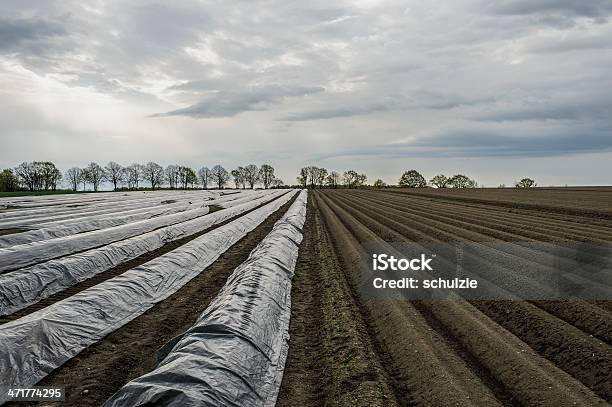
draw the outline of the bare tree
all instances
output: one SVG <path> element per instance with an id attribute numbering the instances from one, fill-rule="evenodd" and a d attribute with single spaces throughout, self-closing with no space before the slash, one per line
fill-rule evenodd
<path id="1" fill-rule="evenodd" d="M 105 171 L 107 175 L 107 179 L 113 184 L 114 190 L 117 190 L 117 187 L 120 182 L 123 182 L 125 175 L 125 169 L 120 165 L 114 161 L 110 161 L 105 168 Z"/>
<path id="2" fill-rule="evenodd" d="M 83 191 L 87 190 L 86 189 L 89 178 L 88 173 L 88 168 L 86 167 L 81 169 L 81 180 L 83 187 Z"/>
<path id="3" fill-rule="evenodd" d="M 315 167 L 314 175 L 315 183 L 315 184 L 319 186 L 319 188 L 322 188 L 326 178 L 328 174 L 328 172 L 325 168 L 321 168 Z"/>
<path id="4" fill-rule="evenodd" d="M 67 179 L 70 184 L 73 191 L 77 191 L 79 185 L 82 180 L 83 175 L 83 171 L 79 168 L 77 167 L 73 167 L 69 169 L 68 169 L 65 174 L 65 179 Z"/>
<path id="5" fill-rule="evenodd" d="M 246 189 L 247 181 L 246 183 L 247 172 L 245 168 L 245 167 L 240 166 L 236 169 L 240 172 L 240 176 L 241 184 L 243 189 Z"/>
<path id="6" fill-rule="evenodd" d="M 220 165 L 216 165 L 211 169 L 212 175 L 212 179 L 214 183 L 218 186 L 218 189 L 223 189 L 224 186 L 227 182 L 229 178 L 229 175 L 226 169 Z"/>
<path id="7" fill-rule="evenodd" d="M 242 171 L 239 169 L 235 169 L 231 171 L 231 175 L 234 181 L 236 189 L 237 189 L 244 183 Z"/>
<path id="8" fill-rule="evenodd" d="M 151 185 L 152 190 L 155 190 L 156 186 L 158 188 L 162 185 L 164 175 L 164 171 L 163 167 L 158 164 L 153 162 L 148 162 L 144 167 L 144 177 Z"/>
<path id="9" fill-rule="evenodd" d="M 307 187 L 308 177 L 308 167 L 304 167 L 300 169 L 300 174 L 297 178 L 297 182 L 303 187 L 301 188 L 305 188 Z"/>
<path id="10" fill-rule="evenodd" d="M 92 161 L 86 168 L 86 173 L 87 181 L 93 185 L 94 191 L 98 191 L 100 185 L 106 178 L 106 174 L 104 169 L 98 164 Z"/>
<path id="11" fill-rule="evenodd" d="M 343 180 L 345 185 L 349 188 L 353 188 L 361 186 L 366 183 L 367 177 L 365 174 L 360 174 L 353 170 L 349 170 L 343 173 Z"/>
<path id="12" fill-rule="evenodd" d="M 308 183 L 310 186 L 310 188 L 314 189 L 316 182 L 317 172 L 318 168 L 314 166 L 305 167 L 307 168 L 308 179 Z"/>
<path id="13" fill-rule="evenodd" d="M 268 189 L 272 184 L 275 178 L 274 171 L 275 171 L 273 167 L 271 165 L 267 164 L 262 164 L 259 171 L 259 178 L 261 181 L 265 189 Z"/>
<path id="14" fill-rule="evenodd" d="M 138 189 L 140 181 L 144 179 L 144 169 L 142 165 L 135 163 L 126 168 L 127 180 L 128 184 L 128 188 L 133 189 Z"/>
<path id="15" fill-rule="evenodd" d="M 211 171 L 206 167 L 202 167 L 198 172 L 198 177 L 203 188 L 204 189 L 208 189 L 208 186 L 211 180 Z"/>
<path id="16" fill-rule="evenodd" d="M 387 186 L 387 184 L 381 179 L 377 179 L 373 184 L 374 187 L 377 188 L 383 188 Z"/>
<path id="17" fill-rule="evenodd" d="M 182 189 L 187 189 L 190 184 L 193 189 L 193 185 L 197 182 L 197 178 L 196 174 L 194 170 L 188 167 L 184 166 L 178 166 L 178 180 L 180 183 Z"/>
<path id="18" fill-rule="evenodd" d="M 259 169 L 256 165 L 252 164 L 250 164 L 244 167 L 244 179 L 251 189 L 253 189 L 255 184 L 259 181 Z"/>
<path id="19" fill-rule="evenodd" d="M 177 188 L 179 175 L 179 166 L 177 165 L 168 165 L 165 170 L 165 175 L 167 180 L 169 184 L 170 189 L 172 189 Z"/>
<path id="20" fill-rule="evenodd" d="M 333 188 L 337 188 L 340 178 L 340 174 L 335 171 L 333 171 L 327 176 L 326 181 L 327 185 Z"/>

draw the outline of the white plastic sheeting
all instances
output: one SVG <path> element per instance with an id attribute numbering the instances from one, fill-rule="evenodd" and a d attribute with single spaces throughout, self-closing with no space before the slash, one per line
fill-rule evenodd
<path id="1" fill-rule="evenodd" d="M 84 291 L 17 320 L 0 325 L 0 383 L 6 386 L 25 387 L 34 385 L 52 371 L 86 348 L 143 313 L 157 303 L 171 295 L 213 263 L 222 253 L 259 225 L 271 214 L 291 199 L 295 191 L 282 196 L 278 199 L 204 235 L 166 254 Z M 0 394 L 0 403 L 7 401 L 5 394 Z"/>
<path id="2" fill-rule="evenodd" d="M 219 294 L 189 330 L 166 346 L 169 352 L 153 371 L 129 382 L 106 402 L 105 407 L 140 406 L 234 406 L 271 407 L 275 405 L 282 378 L 288 347 L 288 335 L 291 301 L 291 281 L 294 273 L 306 210 L 306 191 L 303 191 L 284 217 L 275 225 L 272 231 L 253 251 L 247 260 L 235 270 Z"/>
<path id="3" fill-rule="evenodd" d="M 134 209 L 150 208 L 158 205 L 172 203 L 172 201 L 187 201 L 191 200 L 194 204 L 200 203 L 204 203 L 213 198 L 209 195 L 195 194 L 178 194 L 174 197 L 162 196 L 150 196 L 145 199 L 141 199 L 125 201 L 108 201 L 100 204 L 90 205 L 81 205 L 74 207 L 57 207 L 37 209 L 35 213 L 26 213 L 31 211 L 14 211 L 10 217 L 7 215 L 0 220 L 0 228 L 35 228 L 42 224 L 47 223 L 51 218 L 55 221 L 66 220 L 72 220 L 76 218 L 82 218 L 100 215 L 117 213 Z"/>
<path id="4" fill-rule="evenodd" d="M 94 205 L 106 202 L 114 202 L 163 197 L 175 197 L 178 195 L 183 195 L 196 193 L 202 195 L 207 195 L 213 197 L 219 196 L 221 191 L 213 190 L 191 190 L 187 191 L 167 190 L 155 191 L 139 191 L 74 194 L 35 196 L 26 196 L 10 198 L 0 198 L 0 208 L 10 208 L 7 214 L 24 211 L 41 209 L 47 207 L 50 209 L 60 206 L 77 205 Z"/>
<path id="5" fill-rule="evenodd" d="M 145 233 L 168 225 L 175 224 L 206 215 L 209 211 L 208 206 L 178 213 L 99 230 L 47 240 L 18 245 L 0 249 L 0 272 L 4 272 L 17 269 L 93 248 L 98 247 Z"/>
<path id="6" fill-rule="evenodd" d="M 46 222 L 39 224 L 40 229 L 24 232 L 0 236 L 0 248 L 10 247 L 12 246 L 73 235 L 90 231 L 103 229 L 176 213 L 211 205 L 223 206 L 226 202 L 235 202 L 240 199 L 244 201 L 260 195 L 256 194 L 244 195 L 236 194 L 231 196 L 210 200 L 196 202 L 195 200 L 190 201 L 184 199 L 168 204 L 128 210 L 111 214 L 106 214 L 75 219 Z"/>
<path id="7" fill-rule="evenodd" d="M 0 236 L 0 248 L 2 248 L 44 240 L 67 236 L 90 231 L 97 230 L 161 216 L 167 215 L 198 207 L 189 202 L 182 202 L 178 204 L 160 205 L 142 209 L 133 209 L 128 211 L 89 217 L 82 220 L 68 221 L 60 221 L 57 223 L 66 223 L 41 227 L 40 229 Z"/>
<path id="8" fill-rule="evenodd" d="M 198 218 L 175 225 L 171 225 L 160 229 L 81 253 L 42 263 L 6 274 L 0 276 L 0 315 L 9 315 L 52 295 L 90 278 L 99 273 L 110 269 L 146 253 L 159 249 L 165 244 L 202 231 L 263 204 L 285 193 L 287 191 L 276 191 L 248 201 L 238 200 L 222 203 L 228 208 Z"/>

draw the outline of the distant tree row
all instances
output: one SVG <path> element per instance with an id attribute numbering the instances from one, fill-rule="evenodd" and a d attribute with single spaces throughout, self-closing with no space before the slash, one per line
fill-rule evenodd
<path id="1" fill-rule="evenodd" d="M 197 171 L 189 167 L 178 165 L 169 165 L 165 168 L 153 161 L 146 164 L 133 164 L 125 167 L 111 160 L 105 167 L 93 162 L 83 168 L 73 167 L 64 172 L 63 177 L 60 170 L 51 162 L 25 162 L 13 169 L 6 169 L 0 173 L 0 191 L 13 191 L 24 189 L 31 191 L 43 191 L 56 190 L 63 179 L 73 191 L 84 190 L 91 186 L 94 191 L 98 191 L 103 182 L 110 182 L 115 190 L 122 188 L 133 189 L 141 188 L 143 183 L 152 189 L 158 189 L 166 185 L 171 189 L 186 189 L 200 187 L 207 190 L 209 187 L 222 189 L 227 185 L 230 179 L 230 174 L 222 165 L 216 165 L 210 169 L 204 166 Z M 281 187 L 284 183 L 276 177 L 274 168 L 267 163 L 260 166 L 250 164 L 244 167 L 239 167 L 231 172 L 236 188 L 253 188 L 260 183 L 265 188 Z"/>
<path id="2" fill-rule="evenodd" d="M 26 189 L 30 191 L 55 191 L 58 187 L 62 179 L 61 171 L 51 162 L 36 161 L 34 162 L 25 162 L 13 169 L 4 169 L 0 175 L 0 191 L 9 192 L 15 191 L 21 189 Z"/>
<path id="3" fill-rule="evenodd" d="M 158 189 L 165 185 L 172 189 L 191 189 L 201 186 L 204 190 L 210 187 L 221 189 L 227 185 L 230 179 L 230 174 L 222 165 L 216 165 L 210 169 L 205 166 L 196 171 L 190 167 L 172 164 L 164 168 L 155 162 L 150 162 L 145 165 L 139 164 L 133 164 L 127 167 L 123 167 L 115 162 L 110 162 L 103 168 L 94 162 L 83 168 L 73 167 L 66 172 L 66 176 L 75 192 L 81 182 L 84 190 L 87 183 L 91 184 L 96 192 L 102 181 L 107 181 L 113 184 L 115 190 L 122 186 L 132 189 L 138 189 L 141 182 L 145 182 L 153 189 Z M 239 167 L 231 172 L 236 188 L 253 188 L 259 183 L 265 188 L 278 187 L 283 185 L 282 181 L 276 178 L 274 174 L 274 168 L 268 164 L 264 164 L 260 167 L 251 163 L 244 167 Z"/>
<path id="4" fill-rule="evenodd" d="M 448 177 L 443 174 L 439 174 L 430 179 L 429 184 L 439 188 L 476 188 L 478 185 L 476 181 L 463 174 L 458 174 Z M 416 170 L 410 170 L 403 173 L 399 180 L 398 185 L 405 188 L 422 188 L 427 187 L 428 184 L 424 177 Z"/>
<path id="5" fill-rule="evenodd" d="M 300 186 L 304 188 L 321 188 L 325 187 L 336 188 L 339 186 L 350 188 L 358 188 L 366 185 L 367 177 L 365 174 L 361 174 L 353 170 L 346 171 L 341 175 L 334 171 L 328 172 L 327 169 L 314 166 L 309 166 L 301 168 L 297 181 Z M 476 181 L 464 175 L 459 174 L 448 177 L 442 174 L 434 176 L 429 182 L 429 184 L 440 188 L 474 188 L 478 185 Z M 417 170 L 410 170 L 403 173 L 400 178 L 397 185 L 403 188 L 423 188 L 428 186 L 426 179 Z M 378 188 L 388 187 L 382 179 L 376 179 L 372 185 L 373 187 Z"/>
<path id="6" fill-rule="evenodd" d="M 304 188 L 321 188 L 325 187 L 336 188 L 340 185 L 349 188 L 358 188 L 366 185 L 367 177 L 365 174 L 361 174 L 354 170 L 345 171 L 342 175 L 334 171 L 328 172 L 327 169 L 314 166 L 308 166 L 301 169 L 300 174 L 297 178 L 298 184 Z M 441 174 L 434 177 L 430 180 L 431 184 L 439 188 L 451 187 L 458 188 L 473 188 L 477 186 L 477 182 L 464 175 L 458 174 L 448 178 Z M 398 182 L 398 187 L 409 188 L 422 188 L 428 185 L 424 177 L 417 170 L 410 170 L 403 173 Z M 382 179 L 376 179 L 372 185 L 376 188 L 381 188 L 388 186 Z"/>
<path id="7" fill-rule="evenodd" d="M 235 188 L 254 188 L 257 184 L 266 189 L 283 186 L 282 180 L 276 178 L 274 168 L 269 164 L 241 166 L 229 172 L 219 164 L 211 168 L 203 167 L 196 171 L 190 167 L 172 164 L 164 167 L 154 162 L 144 164 L 132 164 L 125 167 L 111 160 L 105 167 L 93 162 L 83 168 L 75 167 L 68 169 L 62 177 L 61 171 L 50 161 L 23 162 L 14 169 L 6 169 L 0 173 L 0 192 L 13 191 L 25 189 L 31 191 L 55 191 L 63 179 L 74 192 L 79 189 L 86 190 L 89 184 L 97 192 L 103 182 L 110 182 L 115 190 L 122 188 L 133 189 L 141 188 L 141 182 L 152 189 L 158 189 L 166 185 L 171 189 L 186 189 L 200 187 L 207 190 L 209 187 L 223 189 L 232 178 Z M 348 170 L 341 174 L 337 172 L 314 166 L 301 168 L 297 181 L 302 188 L 335 188 L 339 187 L 356 188 L 366 186 L 367 176 L 354 170 Z M 409 188 L 423 188 L 431 185 L 440 188 L 474 188 L 478 186 L 476 181 L 463 174 L 458 174 L 448 177 L 440 173 L 428 181 L 417 170 L 410 170 L 403 173 L 398 182 L 398 187 Z M 524 178 L 514 184 L 518 188 L 528 188 L 538 186 L 532 178 Z M 377 178 L 372 185 L 378 189 L 388 186 L 383 180 Z"/>
<path id="8" fill-rule="evenodd" d="M 339 185 L 343 185 L 349 188 L 355 188 L 364 186 L 367 180 L 367 176 L 364 174 L 360 174 L 354 170 L 345 171 L 342 175 L 335 171 L 328 172 L 327 169 L 314 166 L 309 166 L 301 168 L 300 174 L 297 178 L 298 184 L 304 188 L 323 188 L 324 186 L 333 188 L 337 188 Z"/>

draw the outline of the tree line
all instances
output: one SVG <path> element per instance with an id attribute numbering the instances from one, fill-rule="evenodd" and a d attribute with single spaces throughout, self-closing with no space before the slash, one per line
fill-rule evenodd
<path id="1" fill-rule="evenodd" d="M 367 176 L 354 170 L 345 171 L 342 175 L 335 171 L 328 171 L 327 169 L 314 166 L 308 166 L 302 168 L 297 179 L 298 185 L 304 188 L 337 188 L 341 186 L 348 188 L 357 188 L 366 186 Z M 459 174 L 448 176 L 441 174 L 436 175 L 427 181 L 423 175 L 416 170 L 412 169 L 404 172 L 400 177 L 396 186 L 403 188 L 424 188 L 430 186 L 434 186 L 437 188 L 474 188 L 478 187 L 478 183 L 474 180 L 463 174 Z M 537 185 L 533 179 L 528 178 L 524 178 L 514 184 L 516 188 L 525 188 L 534 187 Z M 389 186 L 381 179 L 377 179 L 373 182 L 372 186 L 376 188 L 381 188 Z"/>
<path id="2" fill-rule="evenodd" d="M 158 189 L 166 186 L 171 189 L 215 188 L 222 189 L 232 180 L 235 188 L 254 188 L 257 184 L 266 189 L 283 186 L 283 182 L 275 176 L 275 169 L 269 164 L 240 166 L 228 172 L 223 166 L 203 167 L 196 171 L 190 167 L 172 164 L 165 167 L 153 162 L 123 166 L 111 160 L 105 167 L 93 162 L 83 168 L 73 167 L 62 173 L 53 162 L 46 161 L 23 162 L 13 169 L 6 169 L 0 172 L 0 192 L 8 192 L 20 190 L 39 191 L 56 191 L 63 180 L 74 191 L 81 189 L 85 191 L 89 185 L 96 192 L 103 182 L 109 182 L 115 190 L 122 189 L 135 190 L 143 187 Z M 304 188 L 358 188 L 367 186 L 367 175 L 353 170 L 348 170 L 342 173 L 315 166 L 302 167 L 297 178 L 298 186 Z M 415 169 L 403 172 L 398 181 L 397 186 L 405 188 L 421 188 L 432 186 L 439 188 L 476 188 L 479 183 L 463 174 L 448 176 L 439 173 L 428 181 Z M 524 178 L 514 184 L 518 188 L 528 188 L 538 186 L 532 178 Z M 382 179 L 376 179 L 371 186 L 378 188 L 388 187 Z"/>
<path id="3" fill-rule="evenodd" d="M 229 172 L 222 165 L 216 165 L 211 168 L 203 167 L 196 171 L 188 166 L 176 165 L 172 164 L 165 167 L 153 162 L 123 166 L 111 160 L 105 167 L 93 162 L 84 167 L 73 167 L 66 170 L 64 174 L 51 162 L 35 162 L 23 162 L 13 169 L 6 169 L 0 173 L 0 191 L 5 192 L 15 191 L 24 189 L 30 191 L 56 191 L 62 180 L 74 191 L 81 189 L 85 191 L 89 185 L 94 191 L 98 191 L 103 181 L 112 184 L 114 190 L 123 189 L 138 189 L 144 186 L 155 190 L 166 186 L 171 189 L 186 189 L 200 187 L 204 189 L 213 188 L 223 189 L 232 177 L 236 188 L 253 188 L 260 183 L 265 189 L 283 186 L 283 182 L 275 176 L 275 170 L 270 164 L 264 164 L 259 167 L 254 164 L 239 167 Z"/>

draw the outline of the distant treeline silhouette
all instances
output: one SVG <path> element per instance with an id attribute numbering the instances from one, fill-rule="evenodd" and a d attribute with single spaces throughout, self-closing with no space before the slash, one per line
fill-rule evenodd
<path id="1" fill-rule="evenodd" d="M 97 192 L 103 182 L 109 182 L 115 190 L 157 189 L 163 188 L 176 189 L 214 188 L 222 189 L 232 181 L 235 188 L 253 188 L 260 184 L 264 189 L 281 187 L 285 184 L 275 176 L 275 169 L 269 164 L 240 166 L 228 172 L 222 165 L 216 165 L 211 168 L 204 166 L 197 171 L 187 166 L 173 164 L 164 167 L 154 162 L 124 166 L 112 161 L 103 167 L 94 161 L 84 167 L 71 167 L 62 174 L 53 162 L 46 161 L 24 162 L 13 169 L 5 169 L 0 174 L 0 192 L 24 191 L 57 191 L 62 181 L 73 191 L 92 189 Z M 459 174 L 447 177 L 443 174 L 435 175 L 427 182 L 424 176 L 415 169 L 406 171 L 400 176 L 397 185 L 388 185 L 381 179 L 376 179 L 371 185 L 367 185 L 367 175 L 354 170 L 348 170 L 342 173 L 315 166 L 308 166 L 301 169 L 295 187 L 308 188 L 359 188 L 368 187 L 381 188 L 385 187 L 422 188 L 433 186 L 437 188 L 477 188 L 479 183 L 465 175 Z M 538 185 L 530 178 L 524 178 L 515 183 L 515 187 L 528 188 Z"/>
<path id="2" fill-rule="evenodd" d="M 203 167 L 196 171 L 188 166 L 176 165 L 169 165 L 165 168 L 154 162 L 143 164 L 134 163 L 128 166 L 123 166 L 113 161 L 103 167 L 97 163 L 93 162 L 83 168 L 75 167 L 67 169 L 63 175 L 53 162 L 34 161 L 23 163 L 13 169 L 6 169 L 0 173 L 0 192 L 10 192 L 22 190 L 33 191 L 55 191 L 60 187 L 60 182 L 64 181 L 72 191 L 92 189 L 97 192 L 104 181 L 112 184 L 114 190 L 124 189 L 133 190 L 144 188 L 157 189 L 164 187 L 172 189 L 191 189 L 200 188 L 205 189 L 214 188 L 223 189 L 232 178 L 235 188 L 253 188 L 257 185 L 267 188 L 277 188 L 283 186 L 283 182 L 275 176 L 275 170 L 270 164 L 240 166 L 229 173 L 222 165 L 216 165 L 211 168 Z"/>
<path id="3" fill-rule="evenodd" d="M 297 184 L 303 188 L 355 188 L 370 187 L 370 185 L 366 184 L 367 178 L 366 174 L 360 173 L 354 170 L 345 171 L 342 175 L 338 172 L 315 166 L 308 166 L 302 168 L 297 178 Z M 402 188 L 425 188 L 431 186 L 438 188 L 474 188 L 478 187 L 478 183 L 474 180 L 463 174 L 458 174 L 448 177 L 443 174 L 439 174 L 432 177 L 428 183 L 423 175 L 416 170 L 412 169 L 404 172 L 399 179 L 397 185 L 388 185 L 381 179 L 376 179 L 371 186 L 375 188 L 380 188 L 396 186 Z M 528 178 L 524 178 L 515 183 L 515 187 L 527 188 L 536 186 L 535 180 Z"/>

